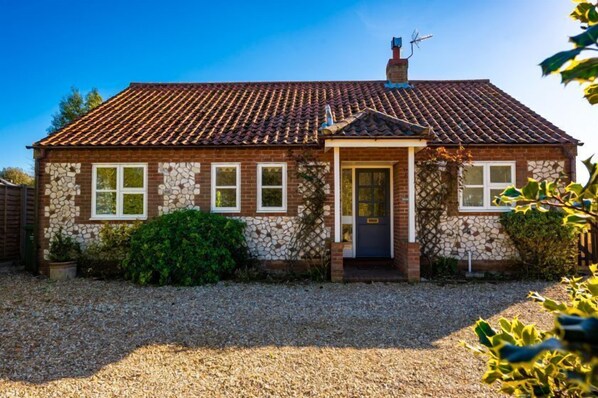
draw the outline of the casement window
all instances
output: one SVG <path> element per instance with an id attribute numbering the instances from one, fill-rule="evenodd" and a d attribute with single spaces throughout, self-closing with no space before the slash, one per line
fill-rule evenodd
<path id="1" fill-rule="evenodd" d="M 463 167 L 463 186 L 460 195 L 460 210 L 469 211 L 484 210 L 497 211 L 506 210 L 510 206 L 497 206 L 494 202 L 494 198 L 500 194 L 504 189 L 515 184 L 515 162 L 474 162 L 470 165 Z"/>
<path id="2" fill-rule="evenodd" d="M 211 190 L 212 194 L 211 203 L 211 210 L 214 212 L 239 212 L 241 209 L 241 202 L 240 190 L 241 184 L 240 163 L 212 163 L 211 178 Z"/>
<path id="3" fill-rule="evenodd" d="M 257 191 L 257 212 L 285 212 L 287 209 L 287 167 L 286 163 L 259 163 L 257 170 L 257 180 L 258 184 Z"/>
<path id="4" fill-rule="evenodd" d="M 147 164 L 94 164 L 92 170 L 92 218 L 97 219 L 142 219 L 147 217 Z"/>

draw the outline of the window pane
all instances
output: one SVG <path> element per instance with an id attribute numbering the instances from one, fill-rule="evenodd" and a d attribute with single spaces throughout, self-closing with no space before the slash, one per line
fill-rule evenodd
<path id="1" fill-rule="evenodd" d="M 381 186 L 385 185 L 386 180 L 386 176 L 384 172 L 373 172 L 373 184 L 379 186 Z"/>
<path id="2" fill-rule="evenodd" d="M 373 200 L 379 202 L 385 202 L 386 200 L 386 191 L 385 186 L 379 186 L 375 188 L 374 189 L 374 193 Z"/>
<path id="3" fill-rule="evenodd" d="M 374 217 L 384 217 L 386 214 L 386 205 L 383 201 L 382 203 L 374 203 L 373 208 L 373 212 L 371 216 Z"/>
<path id="4" fill-rule="evenodd" d="M 216 167 L 216 186 L 236 186 L 236 175 L 237 171 L 236 167 Z"/>
<path id="5" fill-rule="evenodd" d="M 116 192 L 97 192 L 96 195 L 96 215 L 116 215 Z"/>
<path id="6" fill-rule="evenodd" d="M 512 183 L 511 174 L 511 166 L 490 166 L 490 183 Z"/>
<path id="7" fill-rule="evenodd" d="M 357 174 L 359 174 L 359 185 L 371 185 L 371 173 L 367 172 L 362 172 Z"/>
<path id="8" fill-rule="evenodd" d="M 143 215 L 143 202 L 144 194 L 123 194 L 123 215 Z"/>
<path id="9" fill-rule="evenodd" d="M 491 189 L 490 192 L 491 198 L 490 198 L 492 207 L 493 206 L 498 206 L 494 203 L 495 197 L 500 196 L 501 192 L 502 194 L 503 189 Z M 508 206 L 508 204 L 502 204 L 499 206 Z"/>
<path id="10" fill-rule="evenodd" d="M 96 170 L 96 174 L 97 178 L 96 183 L 96 189 L 101 190 L 116 190 L 117 186 L 117 168 L 98 167 Z"/>
<path id="11" fill-rule="evenodd" d="M 371 188 L 366 188 L 360 187 L 358 190 L 358 200 L 361 201 L 371 201 L 373 196 L 373 189 Z"/>
<path id="12" fill-rule="evenodd" d="M 342 236 L 343 242 L 352 242 L 352 235 L 353 229 L 351 224 L 343 224 L 342 227 Z"/>
<path id="13" fill-rule="evenodd" d="M 464 185 L 483 185 L 483 166 L 465 166 L 464 169 Z"/>
<path id="14" fill-rule="evenodd" d="M 274 167 L 262 167 L 262 186 L 283 186 L 283 168 L 278 166 Z"/>
<path id="15" fill-rule="evenodd" d="M 471 188 L 465 187 L 463 190 L 463 207 L 479 207 L 483 206 L 483 188 Z"/>
<path id="16" fill-rule="evenodd" d="M 358 210 L 358 216 L 361 217 L 371 217 L 372 211 L 372 204 L 368 203 L 359 203 Z"/>
<path id="17" fill-rule="evenodd" d="M 281 188 L 263 188 L 262 191 L 262 207 L 283 207 L 283 194 Z"/>
<path id="18" fill-rule="evenodd" d="M 220 188 L 216 190 L 216 194 L 215 207 L 236 207 L 236 188 Z"/>
<path id="19" fill-rule="evenodd" d="M 124 173 L 123 178 L 124 179 L 123 184 L 125 188 L 143 188 L 144 178 L 144 169 L 141 167 L 125 167 L 123 173 Z"/>
<path id="20" fill-rule="evenodd" d="M 352 192 L 352 169 L 343 169 L 342 173 L 341 192 L 342 216 L 351 216 L 352 214 L 353 197 Z"/>

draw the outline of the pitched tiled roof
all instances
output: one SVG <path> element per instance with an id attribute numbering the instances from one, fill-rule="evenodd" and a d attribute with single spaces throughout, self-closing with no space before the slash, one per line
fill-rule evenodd
<path id="1" fill-rule="evenodd" d="M 429 142 L 441 144 L 538 144 L 576 143 L 577 141 L 486 80 L 462 81 L 411 81 L 412 88 L 386 88 L 383 81 L 283 82 L 245 83 L 133 84 L 86 115 L 38 142 L 33 146 L 145 146 L 272 145 L 317 144 L 322 135 L 319 128 L 325 120 L 325 105 L 330 105 L 336 120 L 342 120 L 368 108 L 411 123 L 431 127 L 434 136 Z"/>
<path id="2" fill-rule="evenodd" d="M 320 128 L 321 133 L 326 137 L 344 137 L 342 138 L 365 137 L 394 138 L 423 138 L 430 139 L 434 138 L 430 133 L 430 128 L 411 123 L 398 119 L 377 111 L 368 108 L 363 111 L 357 113 L 341 121 L 336 121 L 333 125 Z"/>

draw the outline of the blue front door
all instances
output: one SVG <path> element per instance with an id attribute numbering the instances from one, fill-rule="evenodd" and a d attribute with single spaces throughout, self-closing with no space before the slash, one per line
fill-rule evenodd
<path id="1" fill-rule="evenodd" d="M 369 168 L 367 169 L 356 169 L 356 207 L 357 213 L 356 218 L 357 234 L 356 257 L 390 257 L 390 229 L 391 224 L 390 203 L 390 169 L 379 169 Z"/>

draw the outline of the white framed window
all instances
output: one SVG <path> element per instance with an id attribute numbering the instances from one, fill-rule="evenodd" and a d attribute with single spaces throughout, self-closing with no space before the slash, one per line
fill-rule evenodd
<path id="1" fill-rule="evenodd" d="M 130 220 L 147 218 L 147 164 L 133 163 L 118 163 L 116 164 L 93 164 L 92 171 L 92 219 L 99 219 L 106 220 L 115 219 Z"/>
<path id="2" fill-rule="evenodd" d="M 212 163 L 211 174 L 211 210 L 214 212 L 240 212 L 241 208 L 241 201 L 240 190 L 241 184 L 240 163 Z"/>
<path id="3" fill-rule="evenodd" d="M 462 170 L 463 176 L 463 184 L 460 194 L 460 211 L 504 211 L 510 208 L 508 205 L 498 206 L 494 203 L 494 198 L 500 194 L 506 188 L 515 184 L 515 161 L 506 161 L 504 162 L 474 162 L 470 165 L 464 166 Z"/>
<path id="4" fill-rule="evenodd" d="M 257 191 L 257 212 L 286 212 L 287 208 L 287 167 L 286 163 L 259 163 L 257 167 L 257 180 L 258 184 Z"/>

